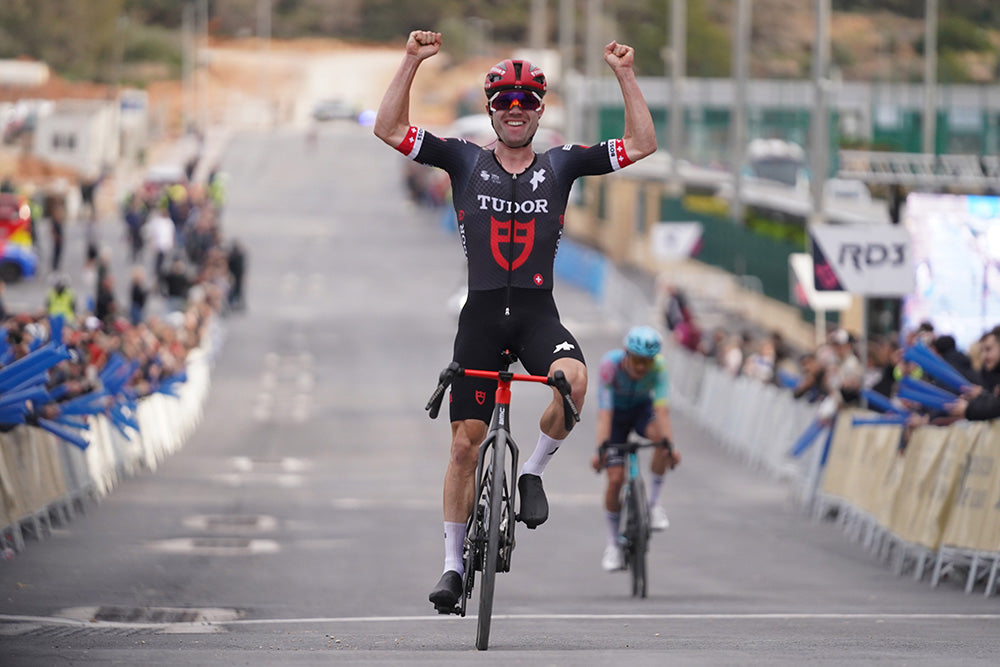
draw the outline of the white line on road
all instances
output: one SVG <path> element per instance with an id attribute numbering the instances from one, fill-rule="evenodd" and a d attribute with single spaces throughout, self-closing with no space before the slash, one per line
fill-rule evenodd
<path id="1" fill-rule="evenodd" d="M 493 620 L 517 621 L 521 620 L 540 621 L 561 620 L 584 621 L 697 621 L 714 620 L 718 621 L 819 620 L 928 621 L 954 620 L 977 621 L 1000 621 L 1000 614 L 920 613 L 805 613 L 659 614 L 538 614 L 494 615 Z M 94 628 L 105 627 L 133 627 L 156 628 L 192 625 L 202 626 L 277 625 L 347 623 L 442 622 L 441 615 L 357 617 L 319 617 L 206 621 L 194 623 L 132 623 L 82 620 L 59 617 L 25 616 L 0 614 L 0 623 L 34 623 L 48 625 L 83 625 Z M 458 616 L 445 616 L 457 621 Z"/>

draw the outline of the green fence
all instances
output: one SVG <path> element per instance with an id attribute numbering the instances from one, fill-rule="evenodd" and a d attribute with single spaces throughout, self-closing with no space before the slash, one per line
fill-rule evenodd
<path id="1" fill-rule="evenodd" d="M 791 253 L 804 252 L 802 245 L 755 234 L 744 226 L 738 225 L 731 220 L 694 209 L 678 198 L 664 197 L 661 201 L 661 221 L 700 222 L 703 229 L 702 246 L 696 259 L 734 274 L 754 276 L 760 281 L 760 287 L 766 296 L 785 303 L 790 303 L 790 292 L 788 258 Z"/>

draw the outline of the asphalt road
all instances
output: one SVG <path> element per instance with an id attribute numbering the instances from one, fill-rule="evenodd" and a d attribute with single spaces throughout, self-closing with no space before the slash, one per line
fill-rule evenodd
<path id="1" fill-rule="evenodd" d="M 407 203 L 400 180 L 401 159 L 359 126 L 336 123 L 322 127 L 316 150 L 310 152 L 300 130 L 236 135 L 223 155 L 230 182 L 225 236 L 241 238 L 249 247 L 248 311 L 227 319 L 203 422 L 184 448 L 156 471 L 126 481 L 98 506 L 0 566 L 0 663 L 6 665 L 134 665 L 463 664 L 592 665 L 873 663 L 919 665 L 993 664 L 1000 653 L 1000 612 L 996 600 L 963 593 L 958 582 L 936 588 L 893 573 L 832 526 L 807 519 L 790 499 L 793 489 L 743 467 L 680 417 L 674 428 L 685 462 L 670 476 L 663 496 L 673 525 L 652 540 L 649 598 L 631 599 L 626 575 L 599 569 L 603 545 L 602 480 L 588 468 L 593 444 L 594 403 L 544 476 L 551 503 L 550 521 L 534 532 L 520 527 L 512 572 L 498 578 L 491 646 L 484 655 L 474 651 L 475 619 L 436 616 L 425 596 L 441 572 L 440 484 L 448 453 L 446 420 L 429 421 L 422 407 L 449 358 L 455 321 L 445 302 L 463 277 L 461 244 L 438 227 L 436 216 Z M 556 299 L 592 364 L 622 333 L 585 294 L 560 284 Z M 525 451 L 533 446 L 546 387 L 515 388 L 513 433 Z"/>

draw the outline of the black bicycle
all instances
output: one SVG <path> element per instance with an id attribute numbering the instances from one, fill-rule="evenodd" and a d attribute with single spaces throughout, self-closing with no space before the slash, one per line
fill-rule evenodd
<path id="1" fill-rule="evenodd" d="M 665 447 L 673 453 L 669 441 L 654 442 L 633 432 L 625 443 L 616 444 L 606 443 L 601 446 L 600 456 L 608 449 L 613 448 L 625 454 L 625 468 L 626 478 L 621 491 L 621 512 L 619 542 L 623 552 L 624 569 L 630 571 L 631 577 L 632 596 L 646 598 L 648 585 L 647 566 L 648 545 L 651 532 L 648 500 L 638 454 L 639 449 L 655 447 Z"/>
<path id="2" fill-rule="evenodd" d="M 515 542 L 514 537 L 518 449 L 510 431 L 511 382 L 522 381 L 546 384 L 558 390 L 563 398 L 565 425 L 568 431 L 581 418 L 571 396 L 571 386 L 560 370 L 551 377 L 517 374 L 507 370 L 517 359 L 513 353 L 506 351 L 502 355 L 503 371 L 487 371 L 464 369 L 454 362 L 439 375 L 439 383 L 425 408 L 433 420 L 438 414 L 445 391 L 454 379 L 461 376 L 491 379 L 497 381 L 496 400 L 489 430 L 479 449 L 474 496 L 475 505 L 468 521 L 464 552 L 465 573 L 463 583 L 463 594 L 455 607 L 436 607 L 439 613 L 465 616 L 467 600 L 471 599 L 477 571 L 482 573 L 477 622 L 476 648 L 480 650 L 488 649 L 496 573 L 509 571 Z"/>

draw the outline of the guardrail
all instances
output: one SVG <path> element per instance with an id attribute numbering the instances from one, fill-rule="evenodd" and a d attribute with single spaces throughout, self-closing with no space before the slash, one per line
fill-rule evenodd
<path id="1" fill-rule="evenodd" d="M 122 480 L 143 470 L 155 470 L 162 461 L 181 447 L 201 420 L 210 384 L 210 368 L 220 332 L 214 332 L 186 357 L 187 380 L 175 386 L 176 396 L 156 393 L 139 400 L 136 417 L 140 430 L 129 439 L 111 425 L 110 420 L 104 416 L 88 417 L 89 429 L 81 433 L 89 444 L 82 450 L 41 429 L 21 426 L 0 435 L 0 527 L 0 553 L 9 557 L 11 552 L 25 549 L 25 536 L 41 540 L 50 535 L 53 525 L 65 525 L 88 506 L 109 494 Z"/>
<path id="2" fill-rule="evenodd" d="M 671 378 L 671 407 L 699 424 L 726 448 L 752 466 L 792 482 L 802 505 L 818 519 L 834 516 L 849 538 L 860 543 L 899 574 L 911 570 L 916 580 L 931 572 L 930 583 L 936 587 L 945 576 L 965 577 L 965 592 L 970 593 L 983 583 L 986 597 L 996 594 L 1000 569 L 1000 422 L 959 422 L 947 427 L 918 427 L 904 440 L 904 425 L 878 421 L 885 416 L 862 410 L 841 410 L 831 428 L 816 422 L 817 405 L 795 400 L 789 391 L 746 378 L 734 378 L 710 360 L 671 344 L 666 351 Z M 725 418 L 719 418 L 724 405 Z"/>

